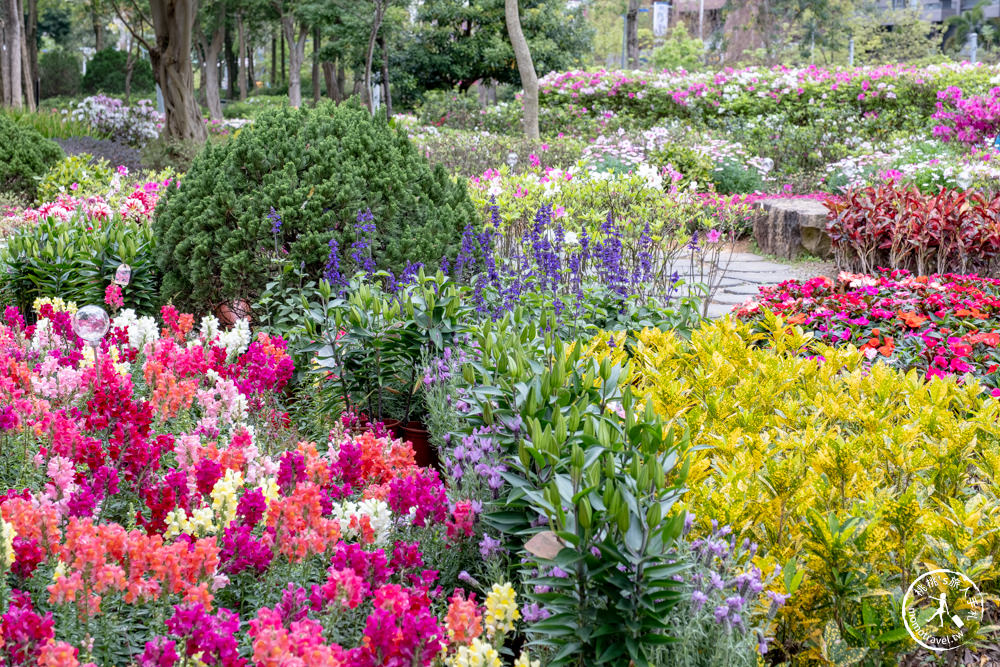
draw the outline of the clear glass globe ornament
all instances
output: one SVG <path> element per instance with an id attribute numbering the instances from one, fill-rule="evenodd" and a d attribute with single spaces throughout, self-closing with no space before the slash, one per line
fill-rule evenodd
<path id="1" fill-rule="evenodd" d="M 93 305 L 88 305 L 78 310 L 74 315 L 72 323 L 74 332 L 87 343 L 94 346 L 103 338 L 110 328 L 110 320 L 108 314 L 103 308 Z"/>

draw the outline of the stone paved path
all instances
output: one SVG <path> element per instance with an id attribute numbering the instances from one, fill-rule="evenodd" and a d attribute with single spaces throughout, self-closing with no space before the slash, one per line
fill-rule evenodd
<path id="1" fill-rule="evenodd" d="M 773 261 L 750 252 L 734 252 L 729 259 L 721 284 L 708 308 L 708 318 L 717 318 L 729 313 L 732 309 L 758 293 L 758 288 L 762 286 L 774 285 L 789 279 L 806 279 L 818 275 L 827 275 L 832 271 L 830 263 L 785 264 Z M 721 262 L 724 267 L 726 260 L 724 255 Z"/>

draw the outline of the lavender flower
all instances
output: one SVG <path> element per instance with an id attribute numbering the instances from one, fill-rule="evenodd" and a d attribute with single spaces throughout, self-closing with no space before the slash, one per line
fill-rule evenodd
<path id="1" fill-rule="evenodd" d="M 484 534 L 479 544 L 480 554 L 484 560 L 489 560 L 496 554 L 503 551 L 500 540 L 491 537 L 487 534 Z"/>
<path id="2" fill-rule="evenodd" d="M 550 613 L 536 603 L 527 604 L 527 603 L 522 606 L 521 615 L 525 622 L 532 624 L 547 619 L 550 615 Z"/>
<path id="3" fill-rule="evenodd" d="M 708 599 L 707 595 L 703 592 L 699 590 L 694 590 L 691 595 L 691 600 L 692 608 L 696 611 L 700 610 L 704 605 Z"/>

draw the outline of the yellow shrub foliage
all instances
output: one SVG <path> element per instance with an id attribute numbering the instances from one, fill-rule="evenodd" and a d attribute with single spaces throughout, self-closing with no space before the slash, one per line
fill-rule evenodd
<path id="1" fill-rule="evenodd" d="M 685 504 L 703 526 L 712 518 L 761 544 L 761 566 L 793 562 L 806 576 L 780 618 L 785 641 L 807 645 L 806 655 L 820 659 L 823 627 L 832 619 L 848 628 L 870 627 L 862 616 L 877 613 L 882 629 L 900 626 L 898 606 L 906 587 L 925 570 L 943 568 L 964 571 L 985 591 L 997 589 L 1000 569 L 994 566 L 1000 549 L 1000 424 L 1000 404 L 973 382 L 932 381 L 879 364 L 869 367 L 855 348 L 837 349 L 814 343 L 807 335 L 775 318 L 766 333 L 755 333 L 738 321 L 723 320 L 694 331 L 689 341 L 673 333 L 649 330 L 629 335 L 605 333 L 592 339 L 588 354 L 630 365 L 625 379 L 650 398 L 657 412 L 690 429 L 693 461 Z"/>

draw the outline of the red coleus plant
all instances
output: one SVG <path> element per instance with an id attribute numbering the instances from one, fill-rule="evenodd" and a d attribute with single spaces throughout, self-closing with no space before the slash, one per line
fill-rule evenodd
<path id="1" fill-rule="evenodd" d="M 988 198 L 977 192 L 945 189 L 934 195 L 925 195 L 916 190 L 888 183 L 849 191 L 842 199 L 825 201 L 829 211 L 827 227 L 839 266 L 844 269 L 869 273 L 883 267 L 913 271 L 918 274 L 974 271 L 987 274 L 996 268 L 1000 254 L 1000 195 Z"/>

